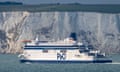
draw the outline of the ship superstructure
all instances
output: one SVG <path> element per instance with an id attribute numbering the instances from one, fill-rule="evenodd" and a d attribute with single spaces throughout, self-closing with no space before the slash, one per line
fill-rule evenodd
<path id="1" fill-rule="evenodd" d="M 23 48 L 24 49 L 22 54 L 19 55 L 21 63 L 22 62 L 34 62 L 49 63 L 101 63 L 112 62 L 112 60 L 105 57 L 105 54 L 100 52 L 100 51 L 95 49 L 90 45 L 87 46 L 80 42 L 77 42 L 76 39 L 76 35 L 75 33 L 71 33 L 70 37 L 67 38 L 63 40 L 55 41 L 40 41 L 37 39 L 33 41 L 27 41 Z"/>

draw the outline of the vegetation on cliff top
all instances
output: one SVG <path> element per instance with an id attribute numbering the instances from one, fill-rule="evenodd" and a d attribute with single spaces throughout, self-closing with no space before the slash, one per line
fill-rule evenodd
<path id="1" fill-rule="evenodd" d="M 19 5 L 15 4 L 17 5 L 8 5 L 10 4 L 6 5 L 0 5 L 0 12 L 15 11 L 25 11 L 34 12 L 49 11 L 73 11 L 71 12 L 76 11 L 91 12 L 96 12 L 111 13 L 120 13 L 120 7 L 119 9 L 120 5 L 108 4 L 102 4 L 104 5 L 100 4 L 95 5 L 94 3 L 94 5 L 88 4 L 81 4 L 77 3 L 69 4 L 63 4 L 57 3 L 55 4 L 47 4 L 33 5 L 27 5 L 23 4 Z"/>

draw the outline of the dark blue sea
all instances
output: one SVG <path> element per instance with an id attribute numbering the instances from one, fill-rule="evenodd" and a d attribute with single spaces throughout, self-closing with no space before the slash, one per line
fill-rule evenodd
<path id="1" fill-rule="evenodd" d="M 113 63 L 105 64 L 99 64 L 101 63 L 97 64 L 96 62 L 96 64 L 90 63 L 86 64 L 88 63 L 76 64 L 46 64 L 42 63 L 44 64 L 38 63 L 33 63 L 29 64 L 21 63 L 19 61 L 19 57 L 18 59 L 17 55 L 11 54 L 0 54 L 0 72 L 120 72 L 120 55 L 116 54 L 118 55 L 113 55 L 109 56 L 113 59 L 114 62 Z"/>

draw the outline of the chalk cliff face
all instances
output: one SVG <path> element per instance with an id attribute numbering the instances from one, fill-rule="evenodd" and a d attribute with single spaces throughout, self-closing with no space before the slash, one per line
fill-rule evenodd
<path id="1" fill-rule="evenodd" d="M 39 39 L 42 40 L 51 40 L 55 39 L 55 40 L 59 39 L 63 39 L 67 37 L 72 32 L 76 32 L 78 36 L 78 41 L 85 42 L 92 44 L 95 48 L 99 49 L 108 53 L 115 53 L 120 52 L 120 30 L 120 14 L 110 14 L 104 13 L 86 12 L 27 12 L 23 11 L 25 12 L 0 12 L 0 52 L 5 53 L 14 53 L 21 52 L 22 50 L 22 45 L 21 41 L 27 39 L 35 39 L 36 36 L 39 36 Z"/>

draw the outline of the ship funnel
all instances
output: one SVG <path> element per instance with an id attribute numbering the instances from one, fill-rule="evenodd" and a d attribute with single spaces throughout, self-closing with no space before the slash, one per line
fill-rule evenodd
<path id="1" fill-rule="evenodd" d="M 77 41 L 77 34 L 74 32 L 73 31 L 70 35 L 70 39 L 71 38 L 75 41 Z"/>

